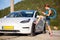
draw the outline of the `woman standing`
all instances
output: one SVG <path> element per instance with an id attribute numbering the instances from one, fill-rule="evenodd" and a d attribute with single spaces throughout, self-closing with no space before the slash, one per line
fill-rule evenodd
<path id="1" fill-rule="evenodd" d="M 46 25 L 48 28 L 50 36 L 52 36 L 52 32 L 50 26 L 50 15 L 52 14 L 52 10 L 51 10 L 49 5 L 47 4 L 45 4 L 45 7 L 46 11 L 41 13 L 46 16 Z M 40 16 L 36 23 L 37 24 L 41 17 L 42 18 L 41 16 Z"/>

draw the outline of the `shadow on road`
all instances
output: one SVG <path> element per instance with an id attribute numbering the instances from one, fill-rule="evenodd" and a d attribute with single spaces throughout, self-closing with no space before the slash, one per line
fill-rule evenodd
<path id="1" fill-rule="evenodd" d="M 29 36 L 29 34 L 22 34 L 12 33 L 14 34 L 11 33 L 9 34 L 1 34 L 0 36 Z M 35 33 L 36 35 L 35 36 L 40 34 L 44 34 L 41 32 L 39 33 Z"/>

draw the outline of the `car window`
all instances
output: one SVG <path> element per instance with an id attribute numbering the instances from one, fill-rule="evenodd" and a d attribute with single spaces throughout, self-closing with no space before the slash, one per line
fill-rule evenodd
<path id="1" fill-rule="evenodd" d="M 37 16 L 37 12 L 35 15 L 35 19 Z"/>
<path id="2" fill-rule="evenodd" d="M 7 17 L 21 17 L 22 15 L 21 14 L 17 12 L 14 12 L 9 14 L 8 13 Z"/>
<path id="3" fill-rule="evenodd" d="M 27 12 L 21 11 L 23 12 L 15 12 L 11 13 L 6 17 L 33 17 L 34 13 L 35 12 Z"/>
<path id="4" fill-rule="evenodd" d="M 39 12 L 36 12 L 35 17 L 36 19 L 37 15 L 39 15 Z"/>

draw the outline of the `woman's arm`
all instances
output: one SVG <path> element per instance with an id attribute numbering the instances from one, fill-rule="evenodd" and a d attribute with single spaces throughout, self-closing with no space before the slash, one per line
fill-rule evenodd
<path id="1" fill-rule="evenodd" d="M 47 15 L 47 16 L 51 16 L 50 15 L 52 11 L 50 9 L 49 12 Z"/>
<path id="2" fill-rule="evenodd" d="M 44 11 L 43 13 L 42 11 L 43 15 L 50 16 L 50 15 L 52 11 L 50 10 L 49 10 L 47 15 Z"/>

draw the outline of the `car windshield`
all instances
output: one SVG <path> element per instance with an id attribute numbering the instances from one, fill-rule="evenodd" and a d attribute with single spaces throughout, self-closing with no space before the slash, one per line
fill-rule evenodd
<path id="1" fill-rule="evenodd" d="M 32 12 L 15 12 L 11 13 L 8 15 L 6 16 L 9 17 L 33 17 L 34 13 Z"/>

